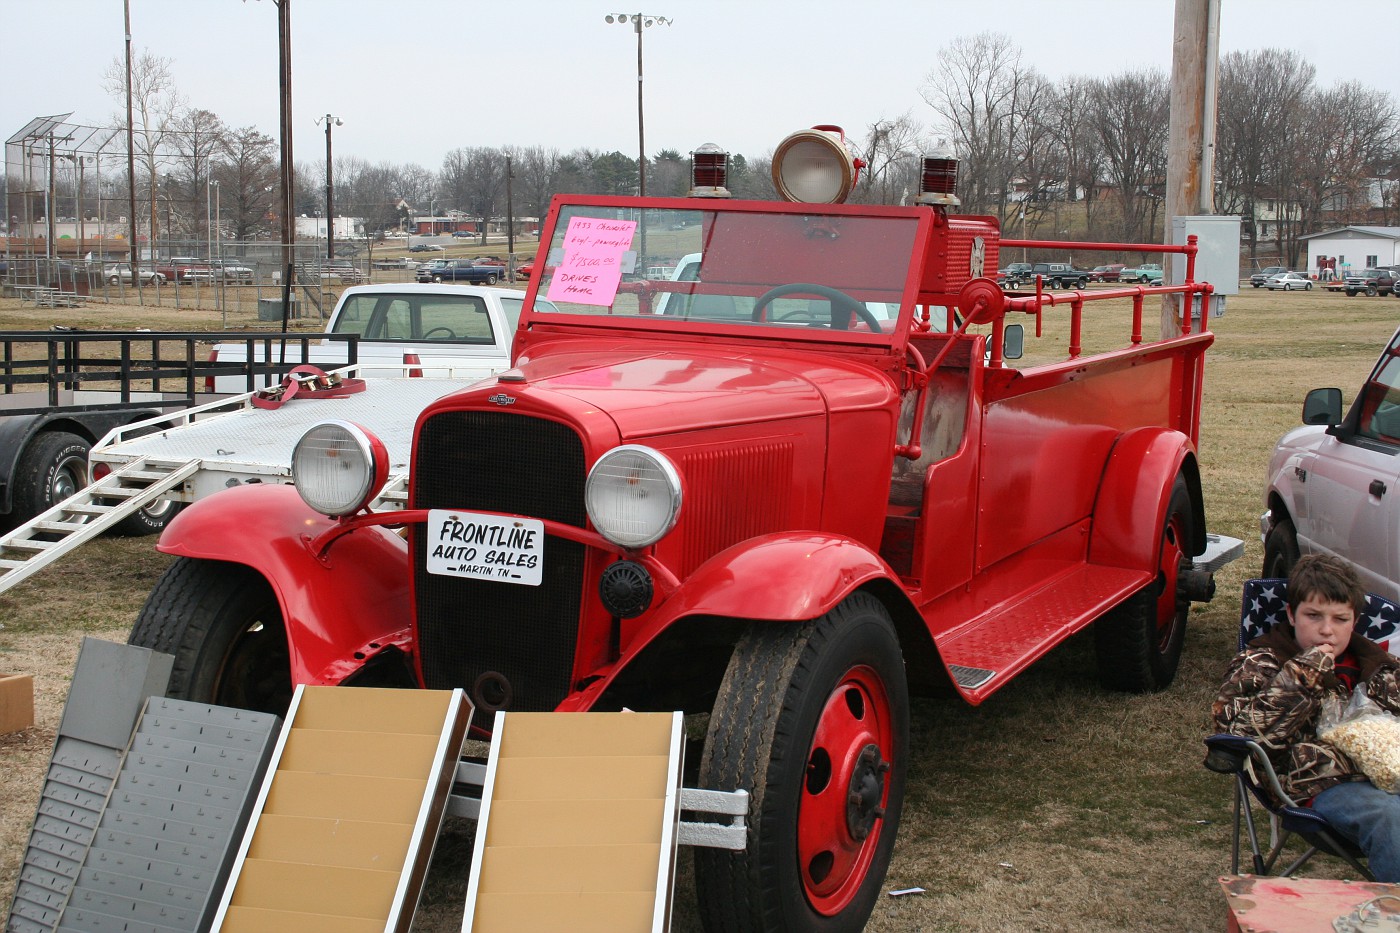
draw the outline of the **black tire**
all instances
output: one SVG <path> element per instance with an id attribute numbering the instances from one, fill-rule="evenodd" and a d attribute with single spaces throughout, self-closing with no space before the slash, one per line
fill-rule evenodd
<path id="1" fill-rule="evenodd" d="M 1346 289 L 1345 294 L 1349 297 L 1354 297 L 1357 293 L 1357 291 L 1353 289 Z"/>
<path id="2" fill-rule="evenodd" d="M 88 485 L 87 460 L 91 444 L 83 438 L 67 432 L 53 431 L 42 433 L 34 437 L 19 458 L 14 483 L 10 521 L 16 526 L 29 521 Z"/>
<path id="3" fill-rule="evenodd" d="M 1314 285 L 1310 282 L 1309 282 L 1305 284 L 1304 290 L 1312 290 L 1313 286 Z"/>
<path id="4" fill-rule="evenodd" d="M 1159 545 L 1158 573 L 1155 581 L 1130 597 L 1094 624 L 1094 632 L 1098 673 L 1101 684 L 1110 689 L 1139 693 L 1160 691 L 1170 685 L 1178 668 L 1190 604 L 1177 595 L 1177 575 L 1182 565 L 1191 561 L 1187 549 L 1194 538 L 1194 513 L 1190 496 L 1184 477 L 1178 474 L 1173 483 Z"/>
<path id="5" fill-rule="evenodd" d="M 905 670 L 897 636 L 885 607 L 868 594 L 855 594 L 822 618 L 799 624 L 754 622 L 736 645 L 712 712 L 700 772 L 701 786 L 722 790 L 745 789 L 751 794 L 746 849 L 739 852 L 705 848 L 694 853 L 700 915 L 708 932 L 797 930 L 834 933 L 862 931 L 879 895 L 899 826 L 908 751 L 908 706 Z"/>
<path id="6" fill-rule="evenodd" d="M 495 274 L 491 274 L 486 277 L 485 282 L 486 286 L 493 286 L 497 284 L 497 278 Z"/>
<path id="7" fill-rule="evenodd" d="M 1261 287 L 1262 283 L 1255 283 L 1251 282 L 1252 287 L 1257 289 Z"/>
<path id="8" fill-rule="evenodd" d="M 433 275 L 430 280 L 434 283 L 441 283 L 441 276 L 437 275 Z"/>
<path id="9" fill-rule="evenodd" d="M 1300 553 L 1295 526 L 1290 519 L 1280 519 L 1270 530 L 1266 538 L 1262 575 L 1266 578 L 1286 578 L 1299 559 Z"/>
<path id="10" fill-rule="evenodd" d="M 1375 297 L 1377 294 L 1377 289 L 1373 286 L 1367 286 L 1365 290 L 1365 294 L 1369 297 Z"/>
<path id="11" fill-rule="evenodd" d="M 240 564 L 181 557 L 170 566 L 154 588 L 137 619 L 127 642 L 175 656 L 167 696 L 199 702 L 281 714 L 285 713 L 292 694 L 288 646 L 280 608 L 269 584 L 258 572 Z"/>
<path id="12" fill-rule="evenodd" d="M 169 499 L 160 499 L 150 505 L 117 523 L 110 531 L 113 536 L 134 537 L 146 536 L 160 533 L 179 511 L 183 504 Z"/>

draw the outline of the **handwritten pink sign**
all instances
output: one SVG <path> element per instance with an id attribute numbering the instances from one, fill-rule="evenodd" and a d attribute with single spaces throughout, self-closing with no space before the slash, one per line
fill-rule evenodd
<path id="1" fill-rule="evenodd" d="M 611 306 L 618 290 L 622 271 L 623 256 L 631 248 L 636 222 L 584 217 L 572 217 L 569 223 L 563 240 L 564 258 L 553 274 L 546 297 L 552 301 Z"/>

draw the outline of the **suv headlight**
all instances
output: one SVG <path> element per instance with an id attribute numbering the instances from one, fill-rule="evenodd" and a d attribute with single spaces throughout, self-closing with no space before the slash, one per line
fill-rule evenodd
<path id="1" fill-rule="evenodd" d="M 587 513 L 594 526 L 608 540 L 625 548 L 641 548 L 655 543 L 671 530 L 677 519 L 682 499 L 682 489 L 679 474 L 666 456 L 650 448 L 637 445 L 624 445 L 611 450 L 597 461 L 588 475 L 585 491 Z"/>
<path id="2" fill-rule="evenodd" d="M 314 426 L 304 434 L 295 447 L 292 460 L 293 481 L 303 500 L 317 512 L 332 517 L 350 515 L 365 507 L 387 480 L 388 459 L 386 447 L 378 438 L 353 423 L 342 421 L 329 421 Z"/>

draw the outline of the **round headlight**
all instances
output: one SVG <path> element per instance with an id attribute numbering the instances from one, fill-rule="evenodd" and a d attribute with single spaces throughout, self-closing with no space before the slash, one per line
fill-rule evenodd
<path id="1" fill-rule="evenodd" d="M 343 421 L 331 421 L 316 425 L 304 434 L 295 447 L 292 460 L 293 481 L 303 500 L 316 511 L 327 516 L 336 517 L 352 514 L 365 507 L 387 480 L 387 452 L 382 442 L 355 424 Z"/>
<path id="2" fill-rule="evenodd" d="M 840 129 L 832 126 L 819 126 L 793 133 L 780 143 L 772 159 L 772 178 L 779 195 L 789 202 L 806 203 L 843 203 L 855 184 L 863 162 L 853 156 Z"/>
<path id="3" fill-rule="evenodd" d="M 646 547 L 661 539 L 675 524 L 681 504 L 682 492 L 679 474 L 669 460 L 657 451 L 639 445 L 624 445 L 610 451 L 598 460 L 588 475 L 586 486 L 586 508 L 593 525 L 609 541 L 627 548 Z"/>

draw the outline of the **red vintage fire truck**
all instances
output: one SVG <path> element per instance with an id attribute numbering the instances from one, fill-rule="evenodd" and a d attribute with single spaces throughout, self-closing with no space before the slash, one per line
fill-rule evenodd
<path id="1" fill-rule="evenodd" d="M 774 157 L 778 202 L 725 199 L 723 154 L 697 153 L 694 198 L 555 197 L 546 222 L 508 370 L 431 404 L 417 420 L 406 509 L 367 511 L 387 474 L 383 444 L 357 425 L 332 420 L 310 430 L 294 452 L 295 486 L 238 487 L 191 505 L 167 529 L 159 549 L 178 558 L 151 594 L 131 641 L 176 654 L 172 693 L 221 704 L 278 710 L 297 683 L 465 687 L 475 705 L 479 734 L 489 732 L 494 711 L 680 710 L 709 715 L 698 777 L 704 787 L 752 794 L 746 849 L 696 851 L 701 914 L 710 930 L 861 930 L 889 864 L 904 797 L 911 694 L 951 693 L 978 704 L 1067 637 L 1092 626 L 1102 682 L 1127 691 L 1158 691 L 1174 679 L 1190 601 L 1210 599 L 1212 585 L 1197 451 L 1204 355 L 1214 337 L 1185 316 L 1180 337 L 1144 338 L 1142 305 L 1162 293 L 1209 294 L 1191 275 L 1195 247 L 1113 246 L 1185 255 L 1185 285 L 1006 295 L 993 281 L 1002 240 L 995 218 L 954 213 L 956 162 L 929 158 L 915 206 L 844 205 L 858 167 L 835 130 L 822 127 L 790 136 Z M 1012 366 L 1006 349 L 1022 332 L 1008 317 L 1065 315 L 1068 352 L 1040 365 Z M 1086 304 L 1119 297 L 1122 348 L 1086 355 L 1081 347 Z"/>

